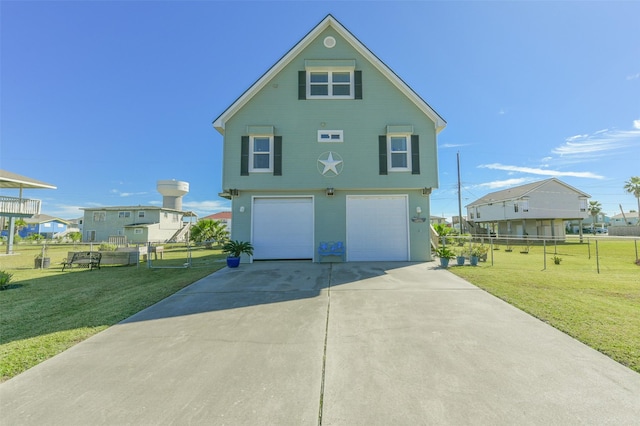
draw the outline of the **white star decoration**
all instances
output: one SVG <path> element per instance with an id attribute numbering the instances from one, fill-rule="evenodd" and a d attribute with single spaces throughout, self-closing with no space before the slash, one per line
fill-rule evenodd
<path id="1" fill-rule="evenodd" d="M 323 160 L 319 159 L 318 161 L 324 165 L 324 168 L 321 175 L 325 175 L 328 171 L 331 171 L 337 175 L 339 174 L 338 169 L 337 171 L 337 166 L 343 162 L 342 160 L 334 160 L 332 151 L 331 153 L 330 151 L 326 160 Z"/>

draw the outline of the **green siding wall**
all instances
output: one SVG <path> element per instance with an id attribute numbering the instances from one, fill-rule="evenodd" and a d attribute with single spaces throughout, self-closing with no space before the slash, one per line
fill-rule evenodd
<path id="1" fill-rule="evenodd" d="M 276 76 L 225 124 L 223 188 L 268 189 L 272 188 L 311 189 L 332 186 L 336 188 L 409 188 L 438 187 L 435 124 L 426 116 L 382 74 L 360 55 L 332 29 L 328 29 Z M 357 70 L 363 70 L 363 100 L 328 100 L 320 99 L 298 100 L 298 72 L 304 70 L 305 59 L 355 59 Z M 378 135 L 385 134 L 388 125 L 410 125 L 420 137 L 420 175 L 413 175 L 409 172 L 391 172 L 385 176 L 378 175 Z M 240 176 L 241 137 L 247 134 L 247 126 L 274 126 L 276 135 L 282 136 L 282 176 L 259 173 Z M 322 176 L 317 169 L 317 158 L 327 150 L 340 153 L 345 166 L 340 176 L 330 177 Z M 317 130 L 344 130 L 344 143 L 317 143 Z M 323 38 L 329 34 L 337 39 L 337 46 L 329 50 L 323 46 Z"/>

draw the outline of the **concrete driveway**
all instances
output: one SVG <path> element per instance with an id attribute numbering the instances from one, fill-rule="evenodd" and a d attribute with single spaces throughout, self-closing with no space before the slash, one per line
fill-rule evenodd
<path id="1" fill-rule="evenodd" d="M 302 262 L 262 262 L 216 272 L 146 310 L 0 385 L 0 421 L 2 425 L 168 425 L 444 425 L 505 425 L 638 424 L 640 417 L 640 375 L 466 282 L 430 263 L 373 263 L 317 264 Z"/>

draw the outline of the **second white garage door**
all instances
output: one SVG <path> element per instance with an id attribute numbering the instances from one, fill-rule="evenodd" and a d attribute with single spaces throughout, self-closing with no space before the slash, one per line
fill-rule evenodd
<path id="1" fill-rule="evenodd" d="M 348 196 L 347 201 L 347 257 L 349 261 L 409 261 L 408 216 L 407 196 L 402 195 L 396 196 Z"/>
<path id="2" fill-rule="evenodd" d="M 253 205 L 252 243 L 254 247 L 254 259 L 258 260 L 273 259 L 312 259 L 314 252 L 313 233 L 314 229 L 313 218 L 313 197 L 270 197 L 268 198 L 254 198 Z"/>

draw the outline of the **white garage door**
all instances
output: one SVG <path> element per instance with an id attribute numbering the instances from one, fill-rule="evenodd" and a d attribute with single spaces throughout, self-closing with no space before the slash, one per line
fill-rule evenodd
<path id="1" fill-rule="evenodd" d="M 348 196 L 347 201 L 347 257 L 349 261 L 409 261 L 408 217 L 407 196 Z"/>
<path id="2" fill-rule="evenodd" d="M 272 198 L 255 198 L 253 202 L 253 223 L 252 230 L 253 234 L 252 243 L 254 247 L 254 259 L 312 259 L 314 253 L 313 226 L 313 199 L 309 197 L 276 197 Z"/>

